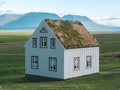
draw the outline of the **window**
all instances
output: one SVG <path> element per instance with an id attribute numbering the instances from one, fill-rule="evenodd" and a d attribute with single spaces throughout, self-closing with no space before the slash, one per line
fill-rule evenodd
<path id="1" fill-rule="evenodd" d="M 47 48 L 47 37 L 40 37 L 40 48 Z"/>
<path id="2" fill-rule="evenodd" d="M 80 69 L 80 57 L 74 57 L 74 71 L 76 71 Z"/>
<path id="3" fill-rule="evenodd" d="M 51 49 L 55 49 L 55 38 L 51 38 L 50 41 L 50 47 Z"/>
<path id="4" fill-rule="evenodd" d="M 49 57 L 49 71 L 52 71 L 56 72 L 57 70 L 57 58 L 53 57 Z"/>
<path id="5" fill-rule="evenodd" d="M 37 48 L 37 38 L 33 38 L 32 41 L 32 46 L 33 48 Z"/>
<path id="6" fill-rule="evenodd" d="M 45 27 L 42 27 L 40 31 L 42 33 L 47 33 L 47 31 Z"/>
<path id="7" fill-rule="evenodd" d="M 92 56 L 86 56 L 86 67 L 87 69 L 92 68 Z"/>
<path id="8" fill-rule="evenodd" d="M 31 68 L 34 69 L 38 69 L 38 56 L 31 56 Z"/>

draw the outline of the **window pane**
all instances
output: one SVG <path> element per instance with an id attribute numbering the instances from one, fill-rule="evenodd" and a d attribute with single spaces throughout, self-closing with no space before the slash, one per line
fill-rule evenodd
<path id="1" fill-rule="evenodd" d="M 57 69 L 57 59 L 54 57 L 50 57 L 49 60 L 49 71 L 55 71 L 56 73 Z"/>
<path id="2" fill-rule="evenodd" d="M 92 57 L 90 56 L 86 56 L 86 67 L 87 69 L 92 68 Z"/>
<path id="3" fill-rule="evenodd" d="M 47 31 L 45 27 L 42 27 L 40 31 L 42 33 L 47 33 Z"/>
<path id="4" fill-rule="evenodd" d="M 33 48 L 37 48 L 37 38 L 33 38 L 32 41 L 32 46 Z"/>
<path id="5" fill-rule="evenodd" d="M 51 49 L 55 49 L 55 38 L 51 38 L 50 41 L 50 47 Z"/>
<path id="6" fill-rule="evenodd" d="M 38 69 L 38 56 L 31 56 L 31 68 L 34 69 Z"/>
<path id="7" fill-rule="evenodd" d="M 74 71 L 76 71 L 80 69 L 80 58 L 78 57 L 74 57 Z"/>
<path id="8" fill-rule="evenodd" d="M 40 48 L 47 48 L 47 37 L 40 37 Z"/>

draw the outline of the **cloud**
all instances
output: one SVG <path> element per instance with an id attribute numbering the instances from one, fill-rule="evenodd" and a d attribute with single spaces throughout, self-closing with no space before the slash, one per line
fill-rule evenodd
<path id="1" fill-rule="evenodd" d="M 116 26 L 120 27 L 120 18 L 109 18 L 105 19 L 99 19 L 94 21 L 100 24 L 111 26 Z"/>
<path id="2" fill-rule="evenodd" d="M 1 7 L 0 8 L 0 15 L 3 14 L 22 14 L 27 13 L 32 11 L 26 10 L 11 10 L 7 8 Z"/>
<path id="3" fill-rule="evenodd" d="M 2 7 L 0 7 L 0 14 L 4 14 L 6 11 L 6 9 Z"/>
<path id="4" fill-rule="evenodd" d="M 2 0 L 0 0 L 0 6 L 1 8 L 3 4 L 4 6 L 5 2 Z"/>
<path id="5" fill-rule="evenodd" d="M 3 8 L 1 9 L 0 10 L 0 14 L 14 14 L 16 12 L 14 10 L 10 10 Z"/>

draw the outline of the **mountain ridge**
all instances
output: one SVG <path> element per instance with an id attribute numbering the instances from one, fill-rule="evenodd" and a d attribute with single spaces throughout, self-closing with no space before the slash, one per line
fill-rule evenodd
<path id="1" fill-rule="evenodd" d="M 18 14 L 2 14 L 4 15 L 0 15 L 0 26 L 1 26 L 7 23 L 15 20 L 21 17 L 22 16 L 24 15 L 22 14 L 23 15 Z"/>
<path id="2" fill-rule="evenodd" d="M 48 19 L 46 18 L 51 19 L 59 19 L 61 18 L 57 15 L 52 13 L 38 12 L 29 12 L 31 13 L 27 13 L 21 17 L 11 22 L 9 22 L 2 26 L 0 26 L 0 29 L 35 29 L 38 25 L 43 19 Z"/>
<path id="3" fill-rule="evenodd" d="M 99 24 L 95 22 L 86 16 L 74 15 L 69 15 L 71 14 L 65 15 L 62 17 L 61 17 L 54 13 L 42 12 L 31 12 L 29 13 L 23 14 L 19 16 L 15 15 L 11 16 L 13 15 L 10 16 L 13 18 L 3 18 L 2 19 L 3 15 L 0 16 L 0 30 L 7 30 L 22 29 L 28 30 L 31 29 L 35 29 L 39 24 L 42 20 L 47 19 L 52 19 L 56 20 L 59 19 L 66 20 L 79 21 L 90 31 L 120 31 L 120 27 L 112 27 Z M 7 17 L 10 17 L 9 15 L 7 16 L 7 13 L 6 15 Z M 3 20 L 4 22 L 1 21 Z"/>

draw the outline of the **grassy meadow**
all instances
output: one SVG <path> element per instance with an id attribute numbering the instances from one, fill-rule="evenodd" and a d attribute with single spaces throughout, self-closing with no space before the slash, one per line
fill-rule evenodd
<path id="1" fill-rule="evenodd" d="M 24 45 L 25 43 L 28 39 L 31 36 L 32 32 L 0 32 L 0 90 L 120 90 L 120 34 L 106 34 L 108 33 L 102 34 L 94 34 L 94 36 L 100 43 L 101 44 L 100 51 L 101 56 L 100 57 L 100 73 L 91 75 L 74 78 L 63 81 L 47 80 L 29 81 L 24 79 Z M 107 55 L 106 53 L 111 53 Z M 115 55 L 114 53 L 115 51 Z"/>

